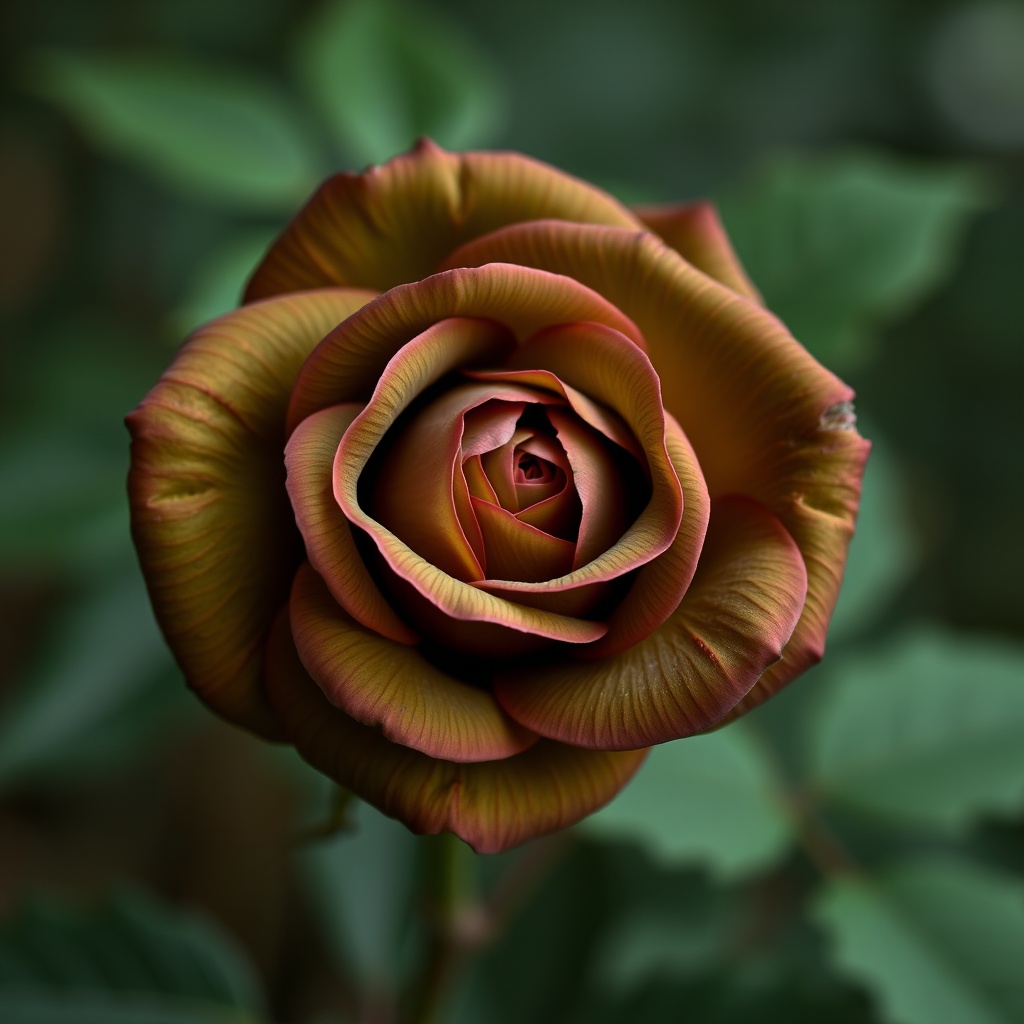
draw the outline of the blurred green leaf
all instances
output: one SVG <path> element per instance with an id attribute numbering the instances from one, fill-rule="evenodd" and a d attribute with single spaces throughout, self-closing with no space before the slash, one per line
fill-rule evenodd
<path id="1" fill-rule="evenodd" d="M 814 907 L 814 917 L 831 936 L 837 969 L 868 986 L 877 998 L 881 1019 L 892 1024 L 1017 1024 L 1024 1019 L 1024 973 L 1021 968 L 1024 945 L 1024 889 L 1019 880 L 968 863 L 905 863 L 875 880 L 839 877 L 830 881 Z"/>
<path id="2" fill-rule="evenodd" d="M 309 844 L 299 855 L 309 901 L 339 966 L 352 970 L 367 989 L 393 990 L 399 975 L 399 960 L 403 945 L 407 942 L 415 874 L 417 839 L 407 828 L 360 801 L 349 812 L 356 830 Z"/>
<path id="3" fill-rule="evenodd" d="M 359 162 L 379 163 L 405 149 L 420 135 L 427 135 L 442 145 L 457 149 L 479 145 L 495 136 L 503 106 L 499 80 L 490 63 L 456 22 L 448 20 L 438 11 L 393 0 L 329 0 L 304 27 L 296 43 L 294 63 L 296 73 L 326 118 L 344 155 Z"/>
<path id="4" fill-rule="evenodd" d="M 16 1024 L 175 1024 L 244 1024 L 255 1021 L 263 1012 L 263 999 L 255 973 L 242 950 L 213 923 L 197 915 L 168 910 L 140 892 L 122 892 L 97 909 L 86 912 L 51 900 L 38 899 L 26 904 L 0 931 L 0 1019 Z"/>
<path id="5" fill-rule="evenodd" d="M 809 740 L 811 781 L 821 797 L 858 810 L 902 822 L 960 830 L 985 813 L 1016 813 L 1024 806 L 1024 649 L 997 640 L 961 637 L 923 629 L 900 637 L 885 648 L 832 662 Z"/>
<path id="6" fill-rule="evenodd" d="M 274 238 L 274 231 L 255 229 L 248 232 L 239 234 L 201 260 L 190 282 L 188 291 L 182 304 L 174 313 L 171 326 L 177 341 L 200 325 L 238 307 L 246 282 Z"/>
<path id="7" fill-rule="evenodd" d="M 0 730 L 0 787 L 29 776 L 87 766 L 90 761 L 107 759 L 112 750 L 131 749 L 152 738 L 152 726 L 165 726 L 175 703 L 189 703 L 155 622 L 140 574 L 133 568 L 104 580 L 84 594 L 60 616 L 49 638 L 47 656 L 36 672 L 23 679 L 6 704 Z"/>
<path id="8" fill-rule="evenodd" d="M 111 154 L 136 161 L 159 178 L 191 195 L 200 195 L 244 209 L 290 209 L 311 190 L 321 176 L 321 163 L 300 128 L 298 115 L 270 81 L 245 72 L 157 55 L 43 52 L 30 62 L 26 77 L 32 90 L 63 108 L 97 144 Z"/>
<path id="9" fill-rule="evenodd" d="M 792 840 L 792 828 L 773 764 L 745 724 L 739 723 L 725 729 L 656 746 L 635 779 L 613 802 L 586 821 L 583 827 L 592 834 L 618 838 L 633 838 L 642 843 L 654 859 L 665 865 L 701 864 L 722 880 L 731 880 L 769 869 L 785 855 Z"/>
<path id="10" fill-rule="evenodd" d="M 900 588 L 909 578 L 917 562 L 919 544 L 910 517 L 899 467 L 885 444 L 872 429 L 862 424 L 858 429 L 872 440 L 872 452 L 866 468 L 856 531 L 850 547 L 839 597 L 829 630 L 829 641 L 845 639 L 875 622 L 891 605 Z"/>
<path id="11" fill-rule="evenodd" d="M 31 430 L 12 436 L 0 446 L 0 478 L 5 482 L 0 508 L 0 564 L 38 568 L 41 563 L 65 563 L 83 558 L 88 562 L 99 553 L 105 559 L 115 549 L 124 545 L 128 527 L 127 504 L 123 493 L 127 459 L 124 451 L 109 451 L 74 432 L 37 433 Z"/>
<path id="12" fill-rule="evenodd" d="M 744 900 L 736 898 L 737 890 L 711 884 L 703 873 L 665 869 L 655 864 L 634 845 L 609 844 L 605 847 L 606 883 L 613 904 L 609 925 L 602 933 L 590 968 L 594 987 L 606 995 L 610 993 L 623 994 L 638 987 L 651 985 L 655 978 L 686 979 L 709 973 L 733 958 L 736 936 L 744 930 Z"/>
<path id="13" fill-rule="evenodd" d="M 977 173 L 962 168 L 906 164 L 877 155 L 851 154 L 822 158 L 779 157 L 745 183 L 720 199 L 720 210 L 733 244 L 769 307 L 816 357 L 835 369 L 856 365 L 870 355 L 868 331 L 908 311 L 947 278 L 955 264 L 961 239 L 971 215 L 989 201 L 989 190 Z"/>

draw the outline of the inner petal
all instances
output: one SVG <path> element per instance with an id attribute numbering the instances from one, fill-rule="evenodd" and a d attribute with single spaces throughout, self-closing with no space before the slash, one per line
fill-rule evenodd
<path id="1" fill-rule="evenodd" d="M 559 494 L 568 486 L 571 479 L 571 470 L 564 451 L 556 439 L 545 434 L 538 433 L 517 444 L 514 455 L 514 483 L 520 512 L 527 510 L 533 505 Z"/>

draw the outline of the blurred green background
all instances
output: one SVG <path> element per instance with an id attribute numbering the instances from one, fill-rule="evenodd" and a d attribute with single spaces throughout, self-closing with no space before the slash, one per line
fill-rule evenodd
<path id="1" fill-rule="evenodd" d="M 154 627 L 127 534 L 125 413 L 145 394 L 191 327 L 231 307 L 261 250 L 324 174 L 386 159 L 424 132 L 446 146 L 516 148 L 601 184 L 629 202 L 714 197 L 752 277 L 801 342 L 856 387 L 863 432 L 875 442 L 858 533 L 824 664 L 736 727 L 659 748 L 623 796 L 577 830 L 480 863 L 481 913 L 493 927 L 452 983 L 440 1019 L 460 1024 L 668 1022 L 695 1024 L 1022 1024 L 1024 1008 L 1024 436 L 1024 13 L 1021 3 L 870 0 L 858 3 L 521 0 L 518 4 L 224 0 L 16 0 L 0 9 L 4 101 L 0 111 L 0 630 L 0 1020 L 11 1024 L 388 1023 L 422 960 L 425 932 L 415 887 L 424 844 L 364 806 L 342 834 L 297 845 L 296 833 L 329 818 L 330 789 L 290 755 L 217 722 L 185 691 Z"/>

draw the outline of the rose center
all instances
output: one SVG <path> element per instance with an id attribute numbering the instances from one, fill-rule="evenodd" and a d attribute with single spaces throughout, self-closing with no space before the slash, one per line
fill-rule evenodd
<path id="1" fill-rule="evenodd" d="M 515 469 L 515 480 L 517 484 L 523 483 L 546 484 L 554 482 L 561 471 L 550 462 L 530 452 L 520 451 L 517 454 Z"/>

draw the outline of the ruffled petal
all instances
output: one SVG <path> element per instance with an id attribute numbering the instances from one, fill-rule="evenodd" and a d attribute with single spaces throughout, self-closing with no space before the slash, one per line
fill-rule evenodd
<path id="1" fill-rule="evenodd" d="M 565 575 L 571 568 L 576 547 L 573 543 L 553 536 L 518 520 L 514 515 L 501 508 L 473 499 L 477 518 L 484 538 L 488 577 L 500 580 L 505 579 L 531 582 L 552 579 Z"/>
<path id="2" fill-rule="evenodd" d="M 460 763 L 502 759 L 528 748 L 538 737 L 509 719 L 488 691 L 450 677 L 426 660 L 416 648 L 396 643 L 359 625 L 336 603 L 319 575 L 306 563 L 296 574 L 290 602 L 291 628 L 300 660 L 332 704 L 365 726 L 377 726 L 388 740 L 430 756 Z"/>
<path id="3" fill-rule="evenodd" d="M 686 204 L 638 207 L 633 211 L 641 221 L 687 261 L 707 275 L 754 302 L 761 302 L 761 296 L 746 274 L 729 240 L 714 205 L 706 200 Z"/>
<path id="4" fill-rule="evenodd" d="M 303 421 L 291 436 L 285 450 L 288 492 L 310 563 L 323 578 L 332 596 L 357 622 L 399 643 L 411 644 L 420 639 L 396 614 L 373 580 L 359 552 L 349 523 L 333 495 L 333 469 L 335 456 L 344 432 L 363 408 L 358 403 L 324 409 Z"/>
<path id="5" fill-rule="evenodd" d="M 638 330 L 616 307 L 583 285 L 564 277 L 524 267 L 495 264 L 443 273 L 387 291 L 328 335 L 306 362 L 294 388 L 288 418 L 289 430 L 309 414 L 327 406 L 369 399 L 392 357 L 414 338 L 447 318 L 485 318 L 505 326 L 518 342 L 552 324 L 592 321 L 611 327 L 642 347 L 644 341 Z M 478 351 L 464 353 L 458 365 L 466 367 L 500 363 L 501 353 Z"/>
<path id="6" fill-rule="evenodd" d="M 365 511 L 360 506 L 359 479 L 369 462 L 366 455 L 374 453 L 399 415 L 413 398 L 410 391 L 381 387 L 351 425 L 336 453 L 336 497 L 347 516 L 369 533 L 396 572 L 403 573 L 391 559 L 384 535 L 392 535 L 447 575 L 465 581 L 482 579 L 484 570 L 463 524 L 476 524 L 468 489 L 463 493 L 457 482 L 465 414 L 478 406 L 496 402 L 517 409 L 529 401 L 556 402 L 554 396 L 536 395 L 527 389 L 509 385 L 502 388 L 467 383 L 447 391 L 421 409 L 403 428 L 376 466 Z"/>
<path id="7" fill-rule="evenodd" d="M 841 421 L 823 434 L 822 443 L 817 451 L 807 448 L 788 454 L 780 451 L 776 468 L 792 489 L 791 494 L 785 494 L 782 483 L 774 497 L 776 504 L 786 507 L 785 524 L 801 549 L 808 571 L 808 593 L 801 619 L 779 663 L 766 672 L 751 691 L 729 716 L 729 721 L 752 709 L 820 660 L 824 652 L 826 634 L 839 592 L 849 544 L 853 533 L 859 502 L 862 476 L 870 445 Z"/>
<path id="8" fill-rule="evenodd" d="M 580 501 L 581 513 L 577 542 L 571 569 L 577 569 L 592 562 L 613 545 L 623 533 L 627 524 L 627 502 L 622 478 L 603 438 L 595 431 L 589 430 L 576 418 L 552 408 L 549 418 L 565 448 L 572 470 L 574 485 Z"/>
<path id="9" fill-rule="evenodd" d="M 573 393 L 581 393 L 617 414 L 616 418 L 628 428 L 634 448 L 639 447 L 650 477 L 650 499 L 639 515 L 614 544 L 564 577 L 534 584 L 488 580 L 475 584 L 478 588 L 554 610 L 565 608 L 561 593 L 618 579 L 667 551 L 678 535 L 683 509 L 683 498 L 678 477 L 666 449 L 665 422 L 658 379 L 645 354 L 620 334 L 599 324 L 565 324 L 538 333 L 512 353 L 508 361 L 514 370 L 474 375 L 510 381 L 531 380 L 545 374 L 548 389 L 562 393 L 577 412 Z M 663 613 L 667 616 L 673 607 L 666 606 Z"/>
<path id="10" fill-rule="evenodd" d="M 338 174 L 327 180 L 274 244 L 254 274 L 246 291 L 246 302 L 286 292 L 336 285 L 367 287 L 380 291 L 430 275 L 439 261 L 463 242 L 508 224 L 543 218 L 638 227 L 638 221 L 610 195 L 549 166 L 514 153 L 450 153 L 423 139 L 410 152 L 360 174 Z"/>
<path id="11" fill-rule="evenodd" d="M 287 734 L 303 758 L 320 771 L 421 835 L 452 831 L 480 853 L 494 853 L 573 824 L 609 801 L 629 780 L 645 758 L 646 750 L 621 752 L 588 751 L 542 740 L 517 755 L 502 760 L 464 764 L 434 758 L 388 741 L 377 729 L 362 725 L 330 704 L 298 660 L 286 612 L 276 621 L 267 647 L 266 690 L 270 701 Z"/>
<path id="12" fill-rule="evenodd" d="M 573 653 L 586 660 L 610 657 L 627 649 L 646 637 L 665 621 L 678 605 L 689 587 L 701 556 L 710 516 L 710 498 L 692 447 L 674 418 L 666 414 L 666 440 L 668 453 L 680 482 L 684 496 L 683 516 L 677 534 L 669 549 L 639 569 L 629 590 L 608 618 L 608 632 L 603 638 Z"/>
<path id="13" fill-rule="evenodd" d="M 658 630 L 617 656 L 595 662 L 552 664 L 530 670 L 529 674 L 500 673 L 495 684 L 495 696 L 516 720 L 544 736 L 587 748 L 614 750 L 641 747 L 698 733 L 722 719 L 748 692 L 767 667 L 779 659 L 803 609 L 807 577 L 798 547 L 778 520 L 762 506 L 745 498 L 727 497 L 714 502 L 709 530 L 695 578 L 676 611 Z"/>
<path id="14" fill-rule="evenodd" d="M 301 544 L 284 489 L 284 417 L 293 382 L 305 357 L 330 329 L 373 297 L 367 292 L 337 289 L 274 300 L 231 313 L 195 331 L 160 382 L 126 420 L 132 436 L 132 464 L 128 482 L 133 534 L 159 624 L 190 685 L 216 712 L 255 731 L 273 736 L 278 731 L 259 684 L 264 636 L 274 613 L 285 599 L 295 565 L 301 558 Z"/>
<path id="15" fill-rule="evenodd" d="M 660 375 L 665 408 L 677 417 L 697 456 L 712 496 L 734 493 L 749 495 L 767 506 L 782 522 L 799 545 L 808 569 L 808 594 L 805 613 L 781 664 L 761 682 L 743 707 L 751 707 L 819 658 L 824 634 L 838 591 L 838 582 L 854 523 L 861 477 L 869 446 L 855 431 L 851 411 L 852 390 L 813 359 L 774 316 L 692 267 L 651 235 L 610 228 L 550 223 L 514 226 L 467 244 L 444 265 L 458 267 L 505 260 L 572 276 L 620 307 L 643 332 L 651 360 Z"/>

